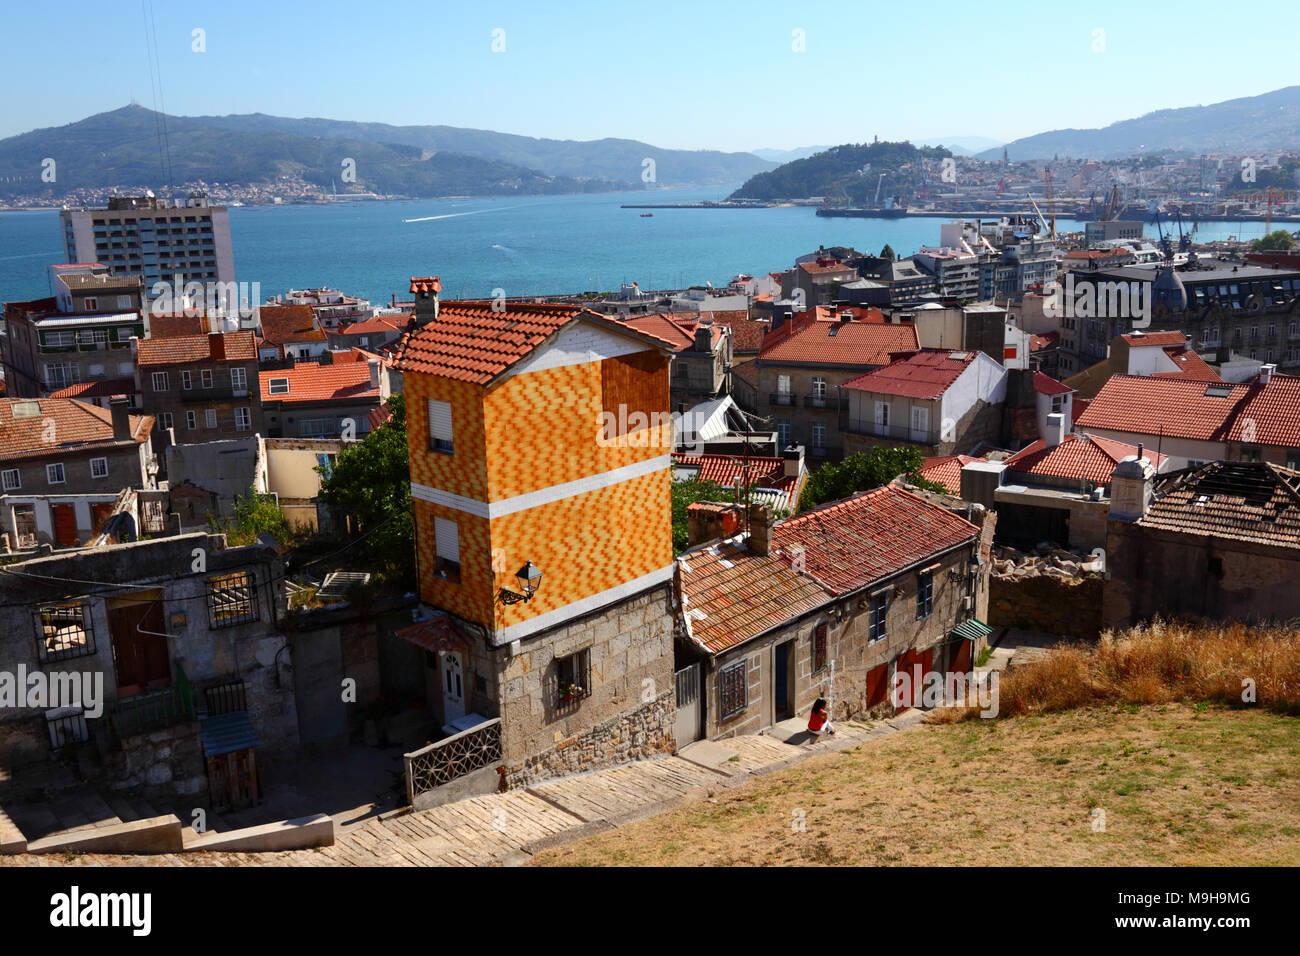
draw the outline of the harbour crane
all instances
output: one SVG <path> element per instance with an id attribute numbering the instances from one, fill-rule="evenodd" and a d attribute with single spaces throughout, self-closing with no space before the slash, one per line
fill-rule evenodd
<path id="1" fill-rule="evenodd" d="M 1050 234 L 1053 239 L 1056 236 L 1053 192 L 1053 174 L 1050 167 L 1044 167 L 1043 172 L 1043 177 L 1046 182 L 1046 202 L 1050 219 Z"/>
<path id="2" fill-rule="evenodd" d="M 1270 185 L 1267 190 L 1258 192 L 1239 194 L 1233 198 L 1241 200 L 1264 200 L 1266 204 L 1266 219 L 1265 232 L 1266 236 L 1271 230 L 1271 219 L 1274 202 L 1286 202 L 1295 201 L 1296 193 L 1278 190 Z"/>
<path id="3" fill-rule="evenodd" d="M 886 173 L 882 172 L 879 177 L 874 198 L 873 205 L 876 209 L 880 207 L 880 195 L 884 180 L 886 176 Z"/>

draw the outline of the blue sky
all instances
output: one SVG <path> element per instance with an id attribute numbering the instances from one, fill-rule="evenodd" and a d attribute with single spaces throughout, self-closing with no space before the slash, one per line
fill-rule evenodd
<path id="1" fill-rule="evenodd" d="M 1053 128 L 1098 126 L 1165 107 L 1187 106 L 1252 95 L 1300 82 L 1294 52 L 1300 42 L 1300 9 L 1287 3 L 1253 8 L 1190 0 L 1175 5 L 1116 3 L 842 3 L 578 2 L 540 3 L 320 2 L 231 0 L 176 3 L 152 0 L 166 111 L 186 115 L 256 112 L 408 124 L 446 124 L 565 139 L 634 138 L 667 148 L 783 148 L 879 138 L 934 142 L 947 136 L 983 136 L 1003 141 Z M 39 127 L 60 125 L 134 101 L 153 107 L 141 3 L 8 4 L 2 137 Z M 194 29 L 203 29 L 207 52 L 192 52 Z M 504 52 L 493 53 L 493 30 L 504 30 Z M 796 30 L 803 30 L 804 52 L 795 52 Z"/>

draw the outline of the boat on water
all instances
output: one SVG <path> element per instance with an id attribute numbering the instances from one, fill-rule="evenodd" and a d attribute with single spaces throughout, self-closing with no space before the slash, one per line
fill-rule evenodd
<path id="1" fill-rule="evenodd" d="M 653 217 L 653 213 L 648 212 L 640 214 L 640 218 L 648 218 Z"/>

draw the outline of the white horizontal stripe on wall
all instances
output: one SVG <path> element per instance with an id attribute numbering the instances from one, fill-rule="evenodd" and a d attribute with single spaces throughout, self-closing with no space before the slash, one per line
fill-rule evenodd
<path id="1" fill-rule="evenodd" d="M 657 570 L 630 581 L 508 627 L 493 634 L 492 641 L 498 646 L 556 626 L 599 609 L 605 606 L 633 596 L 651 587 L 671 580 L 674 573 L 674 564 Z"/>
<path id="2" fill-rule="evenodd" d="M 494 502 L 487 503 L 457 495 L 412 482 L 411 493 L 414 498 L 481 517 L 492 519 L 565 499 L 591 491 L 604 488 L 667 469 L 671 466 L 671 455 L 664 455 L 605 472 Z"/>

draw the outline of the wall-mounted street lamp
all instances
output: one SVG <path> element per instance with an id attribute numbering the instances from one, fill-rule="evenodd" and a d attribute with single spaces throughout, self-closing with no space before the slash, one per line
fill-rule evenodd
<path id="1" fill-rule="evenodd" d="M 517 572 L 516 577 L 520 584 L 520 592 L 512 591 L 506 588 L 501 589 L 499 596 L 501 601 L 506 605 L 529 601 L 536 592 L 540 584 L 542 573 L 529 559 L 522 568 Z"/>

